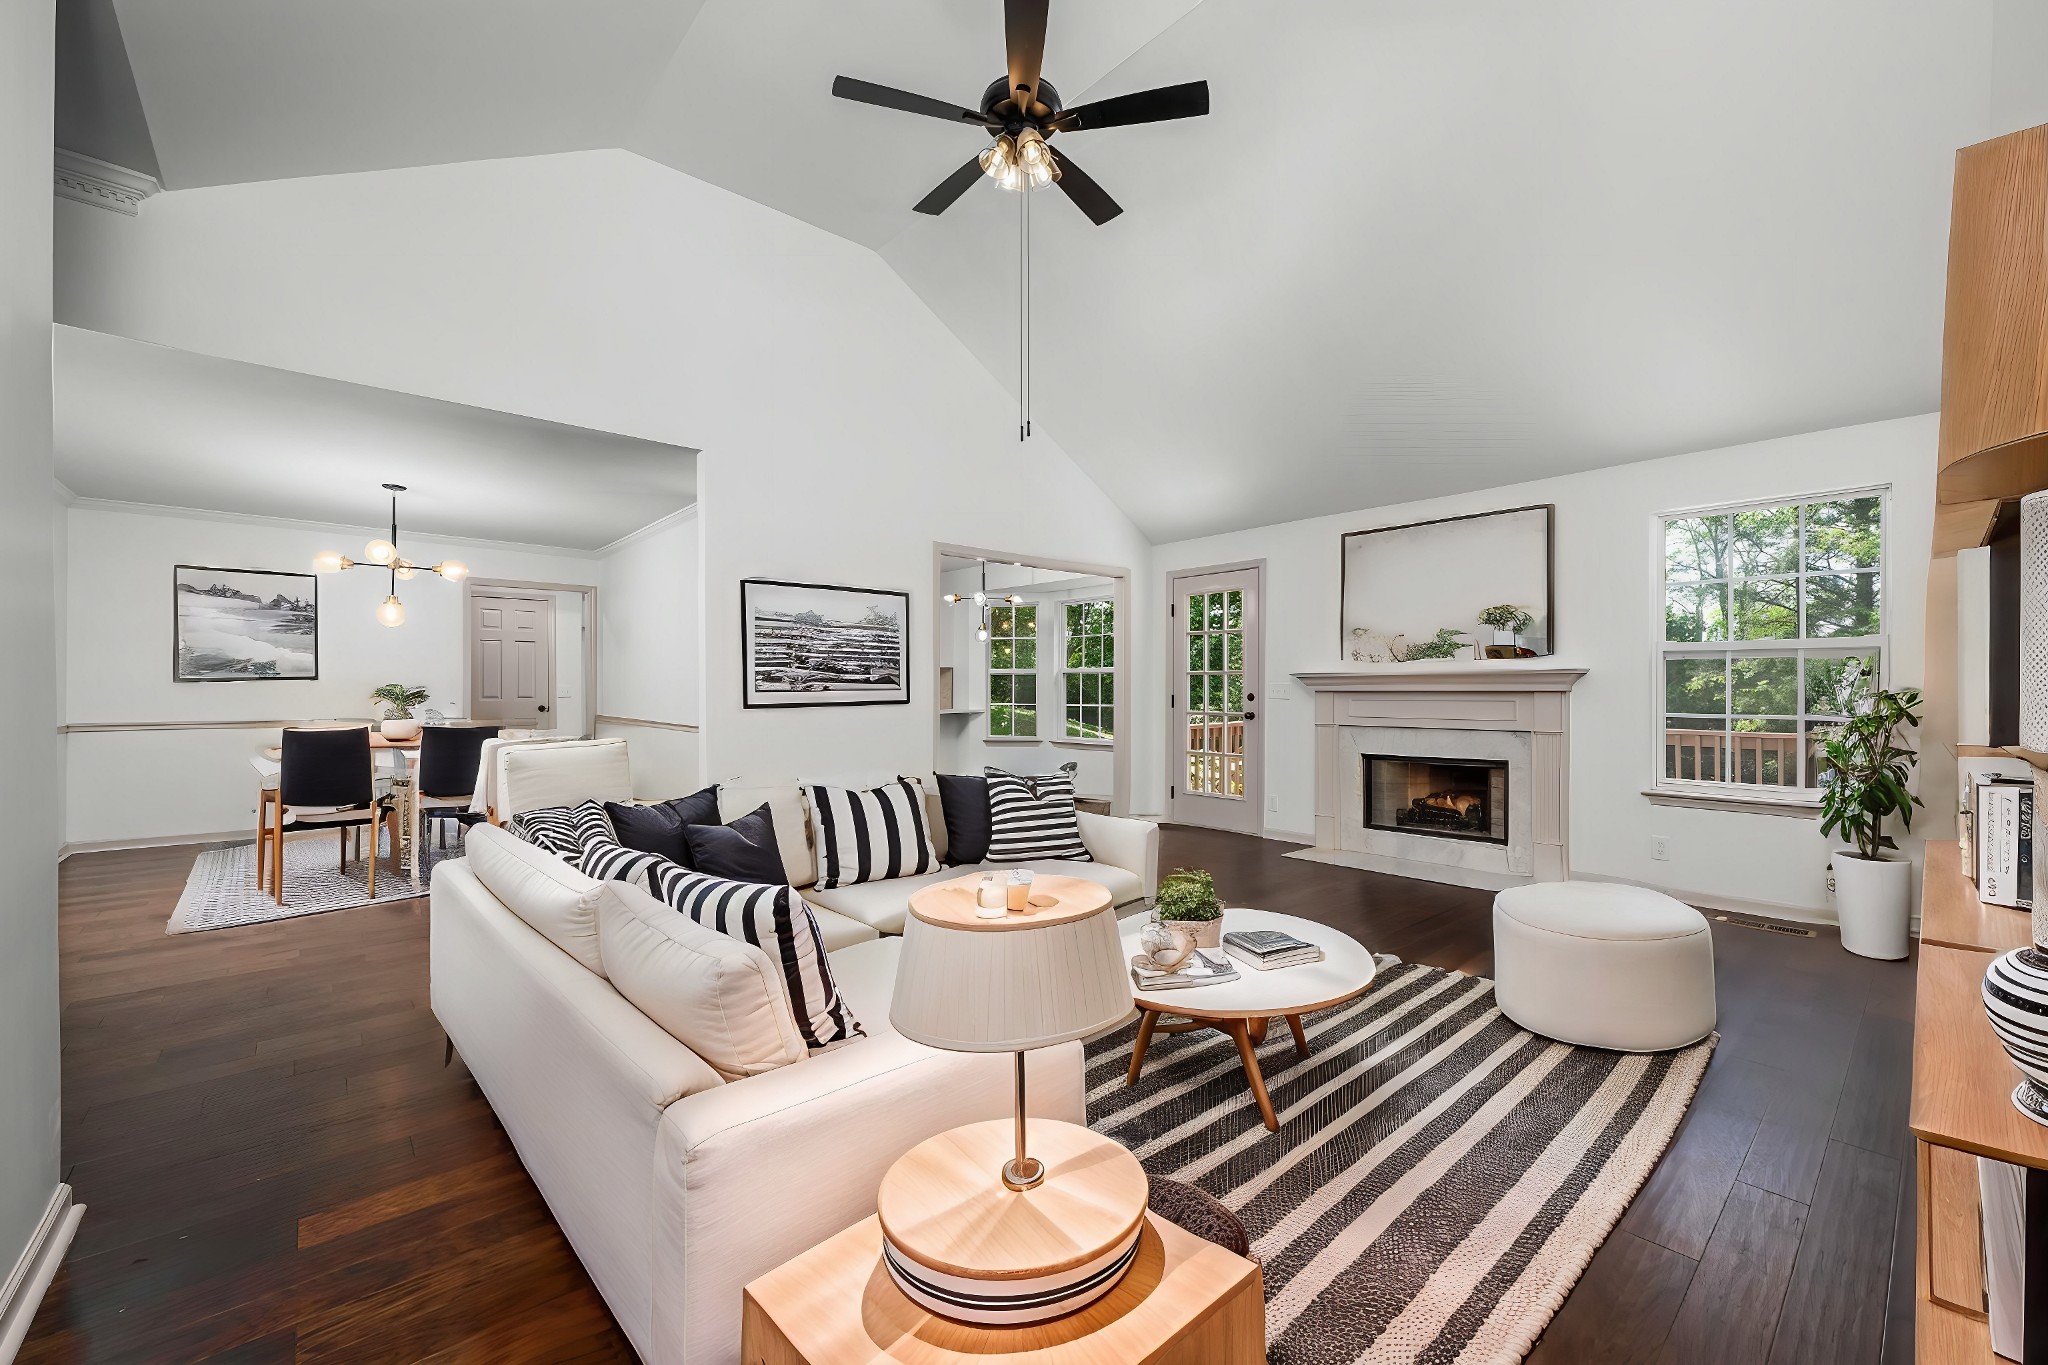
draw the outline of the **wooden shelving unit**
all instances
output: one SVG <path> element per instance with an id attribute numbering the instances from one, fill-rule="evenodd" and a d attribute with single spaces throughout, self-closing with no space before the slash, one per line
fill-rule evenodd
<path id="1" fill-rule="evenodd" d="M 1973 883 L 1963 876 L 1960 866 L 1960 850 L 1954 840 L 1932 840 L 1926 845 L 1921 916 L 1921 940 L 1923 948 L 1935 946 L 1995 954 L 2029 945 L 2031 935 L 2031 913 L 1981 902 Z"/>

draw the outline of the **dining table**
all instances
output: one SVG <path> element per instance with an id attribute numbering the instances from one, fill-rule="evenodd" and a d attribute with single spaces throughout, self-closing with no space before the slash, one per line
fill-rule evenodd
<path id="1" fill-rule="evenodd" d="M 381 794 L 390 795 L 399 815 L 398 857 L 401 870 L 409 877 L 417 874 L 418 840 L 414 826 L 413 797 L 417 779 L 408 756 L 418 752 L 421 742 L 417 735 L 407 739 L 391 739 L 372 728 L 368 737 Z M 269 885 L 264 879 L 266 854 L 274 820 L 281 827 L 284 809 L 280 799 L 281 746 L 268 746 L 249 759 L 258 779 L 258 834 L 256 846 L 255 874 L 258 887 Z"/>

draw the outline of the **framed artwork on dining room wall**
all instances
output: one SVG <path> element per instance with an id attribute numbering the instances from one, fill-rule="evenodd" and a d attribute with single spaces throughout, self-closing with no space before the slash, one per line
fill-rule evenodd
<path id="1" fill-rule="evenodd" d="M 1340 656 L 1353 662 L 1412 662 L 1429 659 L 1545 657 L 1555 653 L 1554 588 L 1554 504 L 1541 504 L 1350 532 L 1342 535 Z"/>
<path id="2" fill-rule="evenodd" d="M 173 679 L 177 682 L 223 682 L 268 680 L 315 680 L 319 677 L 317 576 L 304 573 L 182 565 L 174 565 L 173 611 L 174 625 Z"/>
<path id="3" fill-rule="evenodd" d="M 744 706 L 748 708 L 909 704 L 908 592 L 762 579 L 744 579 L 740 583 Z"/>

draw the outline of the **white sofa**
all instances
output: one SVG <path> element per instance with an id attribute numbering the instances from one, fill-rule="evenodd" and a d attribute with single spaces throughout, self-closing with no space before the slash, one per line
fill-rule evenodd
<path id="1" fill-rule="evenodd" d="M 891 1029 L 888 1014 L 900 941 L 829 907 L 818 910 L 835 979 L 866 1035 L 773 1071 L 728 1080 L 624 997 L 607 978 L 596 932 L 562 928 L 563 906 L 607 896 L 645 896 L 634 887 L 597 882 L 499 829 L 479 824 L 468 833 L 470 856 L 436 865 L 431 888 L 431 997 L 433 1010 L 491 1104 L 562 1229 L 634 1346 L 649 1365 L 732 1365 L 739 1357 L 740 1290 L 752 1279 L 871 1213 L 881 1177 L 898 1156 L 923 1139 L 964 1123 L 1008 1116 L 1012 1099 L 1011 1062 L 1001 1055 L 943 1053 L 906 1040 Z M 1085 1122 L 1080 1044 L 1031 1053 L 1031 1112 L 1072 1122 Z M 500 796 L 520 810 L 521 764 L 539 761 L 554 794 L 573 786 L 559 765 L 584 761 L 573 746 L 535 746 L 500 774 Z M 1157 842 L 1142 822 L 1116 821 L 1091 835 L 1135 862 Z M 1149 896 L 1155 872 L 1145 861 L 1131 872 Z M 585 751 L 589 759 L 615 765 L 617 753 Z"/>

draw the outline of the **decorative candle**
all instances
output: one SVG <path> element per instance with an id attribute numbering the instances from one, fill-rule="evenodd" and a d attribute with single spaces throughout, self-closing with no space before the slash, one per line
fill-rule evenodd
<path id="1" fill-rule="evenodd" d="M 1033 882 L 1033 872 L 1028 869 L 1014 869 L 1009 873 L 1006 899 L 1007 909 L 1012 912 L 1020 912 L 1029 908 L 1029 900 Z"/>
<path id="2" fill-rule="evenodd" d="M 1005 892 L 994 873 L 983 874 L 977 889 L 977 917 L 991 919 L 1000 918 L 1006 913 Z"/>

